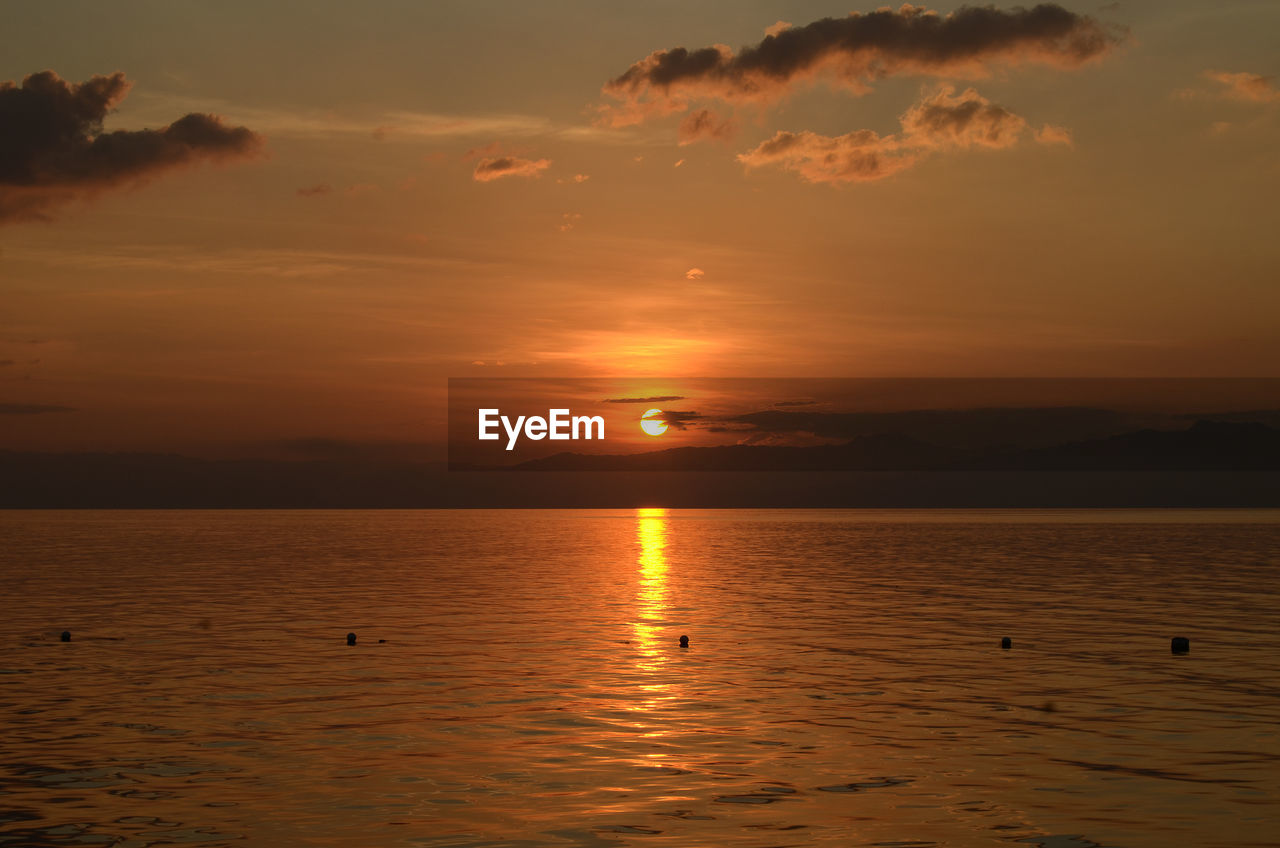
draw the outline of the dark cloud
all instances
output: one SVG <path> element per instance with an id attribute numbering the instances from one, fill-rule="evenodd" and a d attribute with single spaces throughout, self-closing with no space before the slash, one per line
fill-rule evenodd
<path id="1" fill-rule="evenodd" d="M 547 159 L 532 160 L 511 156 L 500 156 L 481 159 L 473 170 L 473 178 L 477 181 L 486 182 L 505 177 L 537 177 L 550 166 L 551 161 Z"/>
<path id="2" fill-rule="evenodd" d="M 0 415 L 28 415 L 56 413 L 76 412 L 75 408 L 57 405 L 22 404 L 0 403 Z"/>
<path id="3" fill-rule="evenodd" d="M 693 100 L 712 99 L 736 103 L 767 102 L 780 98 L 796 85 L 820 78 L 860 93 L 876 80 L 895 75 L 923 75 L 973 78 L 987 76 L 995 69 L 1031 63 L 1071 69 L 1104 55 L 1123 39 L 1123 33 L 1051 2 L 1032 7 L 1001 10 L 991 6 L 966 6 L 946 15 L 910 5 L 839 18 L 825 18 L 803 26 L 777 29 L 757 44 L 735 53 L 724 44 L 692 50 L 681 47 L 654 52 L 605 85 L 604 92 L 621 102 L 604 110 L 605 122 L 618 126 L 638 123 L 650 117 L 686 111 Z"/>
<path id="4" fill-rule="evenodd" d="M 690 423 L 703 418 L 701 414 L 695 411 L 664 410 L 661 419 L 667 423 L 671 428 L 682 431 L 688 429 Z"/>
<path id="5" fill-rule="evenodd" d="M 804 406 L 817 405 L 819 401 L 807 400 L 802 400 L 798 401 L 786 401 L 778 402 L 773 405 L 776 407 L 799 407 Z"/>
<path id="6" fill-rule="evenodd" d="M 653 396 L 651 397 L 642 397 L 620 398 L 606 399 L 602 402 L 617 404 L 643 404 L 668 402 L 686 399 L 682 396 Z"/>
<path id="7" fill-rule="evenodd" d="M 205 160 L 229 160 L 254 155 L 261 149 L 262 137 L 244 127 L 227 126 L 213 114 L 191 113 L 160 129 L 104 131 L 103 119 L 126 95 L 131 85 L 120 72 L 71 84 L 50 70 L 27 76 L 20 86 L 8 80 L 0 85 L 0 221 L 48 218 L 50 208 L 112 188 L 143 182 L 164 170 Z"/>
<path id="8" fill-rule="evenodd" d="M 736 125 L 731 119 L 727 119 L 708 109 L 701 109 L 689 114 L 681 123 L 678 130 L 679 144 L 686 145 L 702 140 L 729 141 L 736 133 Z"/>
<path id="9" fill-rule="evenodd" d="M 9 367 L 14 366 L 17 364 L 15 360 L 9 359 L 0 360 L 0 367 Z"/>

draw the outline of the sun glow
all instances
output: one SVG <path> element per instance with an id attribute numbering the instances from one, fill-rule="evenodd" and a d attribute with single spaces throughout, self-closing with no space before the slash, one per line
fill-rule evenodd
<path id="1" fill-rule="evenodd" d="M 647 434 L 653 436 L 659 436 L 666 432 L 669 425 L 665 418 L 665 413 L 660 409 L 656 408 L 652 408 L 643 413 L 640 424 L 642 430 Z"/>

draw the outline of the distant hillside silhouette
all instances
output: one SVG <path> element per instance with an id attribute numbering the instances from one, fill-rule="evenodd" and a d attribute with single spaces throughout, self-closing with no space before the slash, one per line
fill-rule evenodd
<path id="1" fill-rule="evenodd" d="M 935 445 L 976 450 L 999 448 L 1010 449 L 1051 446 L 1071 440 L 1100 438 L 1152 425 L 1158 417 L 1090 407 L 988 407 L 969 409 L 934 409 L 880 412 L 835 412 L 816 410 L 767 410 L 743 414 L 727 419 L 728 425 L 745 425 L 760 433 L 810 433 L 823 438 L 844 440 L 879 434 L 898 434 Z M 1171 421 L 1172 426 L 1180 426 L 1182 421 Z"/>
<path id="2" fill-rule="evenodd" d="M 855 438 L 846 444 L 796 447 L 753 445 L 686 447 L 628 455 L 595 455 L 561 453 L 511 466 L 514 471 L 915 471 L 923 470 L 1140 471 L 1212 470 L 1217 471 L 1280 470 L 1280 430 L 1261 423 L 1200 420 L 1186 430 L 1143 430 L 1097 439 L 1075 441 L 1046 448 L 983 451 L 944 447 L 899 434 L 885 434 Z"/>
<path id="3" fill-rule="evenodd" d="M 969 457 L 972 452 L 959 449 L 942 447 L 897 434 L 882 434 L 856 438 L 845 444 L 812 446 L 738 445 L 674 448 L 660 451 L 626 455 L 591 455 L 564 453 L 525 462 L 513 467 L 518 470 L 590 471 L 824 471 L 847 470 L 927 470 L 947 466 Z"/>
<path id="4" fill-rule="evenodd" d="M 986 457 L 957 467 L 989 470 L 1073 470 L 1141 471 L 1150 470 L 1210 470 L 1227 471 L 1280 470 L 1280 430 L 1262 423 L 1199 420 L 1186 430 L 1167 431 L 1148 429 L 1097 440 L 1077 441 L 1054 447 L 1028 450 Z"/>

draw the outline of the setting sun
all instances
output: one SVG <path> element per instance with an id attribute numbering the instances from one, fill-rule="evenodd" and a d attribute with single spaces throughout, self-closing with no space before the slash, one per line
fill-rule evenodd
<path id="1" fill-rule="evenodd" d="M 661 409 L 655 408 L 651 408 L 642 415 L 640 425 L 642 430 L 647 434 L 653 436 L 659 436 L 666 432 L 669 426 L 665 418 L 665 414 Z"/>

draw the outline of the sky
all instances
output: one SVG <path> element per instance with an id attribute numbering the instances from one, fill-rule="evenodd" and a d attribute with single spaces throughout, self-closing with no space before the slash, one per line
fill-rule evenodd
<path id="1" fill-rule="evenodd" d="M 695 3 L 77 3 L 10 7 L 0 71 L 0 448 L 58 451 L 153 450 L 202 455 L 263 455 L 304 438 L 394 444 L 442 444 L 448 378 L 727 377 L 1277 377 L 1280 154 L 1280 5 L 1170 2 L 963 7 L 740 1 Z"/>

